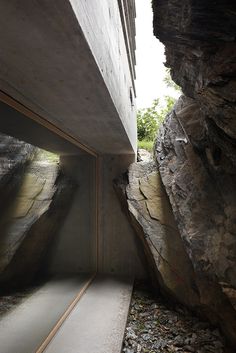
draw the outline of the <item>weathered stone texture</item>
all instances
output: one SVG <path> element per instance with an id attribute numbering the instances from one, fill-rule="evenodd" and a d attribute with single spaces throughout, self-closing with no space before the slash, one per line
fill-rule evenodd
<path id="1" fill-rule="evenodd" d="M 176 83 L 180 85 L 185 95 L 180 98 L 173 111 L 168 116 L 159 134 L 156 146 L 156 155 L 161 177 L 169 198 L 185 248 L 193 266 L 200 299 L 200 309 L 214 322 L 219 323 L 233 345 L 236 345 L 236 313 L 233 308 L 236 298 L 236 229 L 235 225 L 236 197 L 236 104 L 236 45 L 235 41 L 236 31 L 236 5 L 234 1 L 197 1 L 153 0 L 154 18 L 154 33 L 164 43 L 166 52 L 166 64 L 171 70 L 172 77 Z"/>
<path id="2" fill-rule="evenodd" d="M 236 31 L 236 27 L 235 14 L 236 6 L 234 1 L 195 1 L 187 0 L 179 1 L 171 0 L 167 1 L 163 0 L 153 0 L 154 22 L 154 34 L 165 44 L 166 60 L 166 66 L 171 68 L 172 77 L 176 83 L 180 85 L 185 95 L 197 99 L 204 110 L 218 126 L 232 137 L 236 136 L 235 110 L 236 64 L 236 45 L 235 41 Z"/>
<path id="3" fill-rule="evenodd" d="M 233 230 L 235 218 L 231 211 L 226 210 L 235 208 L 231 201 L 236 199 L 235 174 L 225 183 L 225 173 L 214 160 L 210 147 L 198 150 L 194 137 L 201 136 L 203 127 L 199 118 L 198 104 L 190 98 L 182 97 L 167 118 L 160 131 L 156 146 L 156 155 L 162 180 L 169 198 L 185 248 L 194 268 L 195 276 L 200 297 L 200 306 L 206 315 L 214 322 L 220 323 L 230 337 L 234 337 L 234 333 L 236 329 L 236 315 L 230 302 L 225 295 L 225 288 L 231 288 L 231 299 L 235 285 L 235 250 L 236 238 Z"/>
<path id="4" fill-rule="evenodd" d="M 142 241 L 149 265 L 150 274 L 154 284 L 159 283 L 161 291 L 187 305 L 196 305 L 199 301 L 198 294 L 196 287 L 192 265 L 186 253 L 175 221 L 173 215 L 169 201 L 161 181 L 159 173 L 154 162 L 151 161 L 147 162 L 133 163 L 130 167 L 128 173 L 128 180 L 124 176 L 116 182 L 116 186 L 122 199 L 123 205 L 127 208 L 129 217 L 134 228 Z"/>
<path id="5" fill-rule="evenodd" d="M 67 207 L 70 203 L 71 194 L 74 184 L 61 174 L 59 165 L 57 160 L 48 158 L 44 151 L 41 151 L 29 145 L 7 136 L 1 134 L 1 145 L 0 192 L 5 198 L 5 204 L 1 203 L 2 209 L 0 220 L 0 226 L 1 230 L 0 239 L 0 278 L 1 286 L 8 285 L 15 285 L 30 281 L 41 267 L 45 256 L 48 249 L 66 212 Z"/>
<path id="6" fill-rule="evenodd" d="M 28 163 L 33 157 L 35 152 L 35 148 L 31 145 L 27 144 L 11 137 L 0 133 L 0 196 L 0 208 L 1 212 L 11 201 L 11 197 L 16 191 L 18 187 L 21 180 L 21 175 L 25 167 Z"/>

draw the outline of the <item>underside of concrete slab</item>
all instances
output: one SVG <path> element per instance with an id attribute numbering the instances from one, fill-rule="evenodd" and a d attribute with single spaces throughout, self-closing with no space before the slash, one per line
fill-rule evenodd
<path id="1" fill-rule="evenodd" d="M 133 153 L 136 149 L 136 137 L 135 104 L 132 95 L 133 86 L 120 16 L 118 2 L 106 1 L 96 2 L 71 0 L 47 1 L 20 1 L 0 2 L 0 17 L 1 39 L 0 66 L 0 90 L 16 100 L 71 136 L 100 153 Z"/>
<path id="2" fill-rule="evenodd" d="M 5 103 L 0 101 L 0 129 L 1 133 L 12 136 L 20 140 L 22 140 L 35 146 L 53 153 L 60 155 L 77 155 L 86 153 L 86 152 L 71 142 L 60 136 L 54 132 L 42 125 L 29 118 L 24 114 L 18 111 L 12 107 Z"/>

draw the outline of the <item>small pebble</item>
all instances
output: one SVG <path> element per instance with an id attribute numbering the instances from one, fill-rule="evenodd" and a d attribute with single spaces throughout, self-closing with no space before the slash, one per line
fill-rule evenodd
<path id="1" fill-rule="evenodd" d="M 187 309 L 177 306 L 173 310 L 166 306 L 161 298 L 153 298 L 148 288 L 140 288 L 137 286 L 134 291 L 124 339 L 123 349 L 123 353 L 204 353 L 227 353 L 224 344 L 224 340 L 218 329 L 210 327 L 208 322 L 202 321 L 192 315 Z"/>

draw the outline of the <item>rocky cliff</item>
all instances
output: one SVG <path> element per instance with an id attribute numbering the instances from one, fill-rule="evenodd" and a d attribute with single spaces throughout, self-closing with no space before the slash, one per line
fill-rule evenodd
<path id="1" fill-rule="evenodd" d="M 174 109 L 167 117 L 158 135 L 155 150 L 155 165 L 136 164 L 131 166 L 127 178 L 118 183 L 123 192 L 131 221 L 143 241 L 148 257 L 153 280 L 159 283 L 161 289 L 165 294 L 182 302 L 221 327 L 231 344 L 236 347 L 236 159 L 236 6 L 234 1 L 199 1 L 153 0 L 154 23 L 154 34 L 164 43 L 166 52 L 166 66 L 170 68 L 173 80 L 181 87 L 184 94 L 176 104 Z M 158 191 L 163 183 L 162 194 Z M 155 188 L 152 184 L 155 176 Z"/>
<path id="2" fill-rule="evenodd" d="M 236 287 L 236 155 L 236 4 L 232 1 L 192 1 L 186 0 L 181 2 L 156 0 L 153 2 L 154 20 L 154 33 L 164 43 L 166 50 L 166 64 L 171 70 L 172 77 L 181 87 L 185 96 L 181 97 L 173 111 L 167 118 L 159 134 L 156 146 L 156 157 L 162 180 L 169 198 L 185 248 L 194 268 L 200 299 L 200 305 L 211 320 L 220 323 L 229 339 L 236 345 L 236 316 L 235 311 Z"/>
<path id="3" fill-rule="evenodd" d="M 1 210 L 0 219 L 0 277 L 1 289 L 5 286 L 17 286 L 31 281 L 41 268 L 50 245 L 53 240 L 70 204 L 72 193 L 75 186 L 67 177 L 62 174 L 57 158 L 53 158 L 45 152 L 25 143 L 8 136 L 0 134 L 0 138 L 1 142 L 0 147 L 0 206 Z"/>

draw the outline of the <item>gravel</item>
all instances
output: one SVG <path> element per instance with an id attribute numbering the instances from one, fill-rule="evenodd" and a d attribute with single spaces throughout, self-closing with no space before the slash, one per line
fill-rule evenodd
<path id="1" fill-rule="evenodd" d="M 180 306 L 171 307 L 166 304 L 162 298 L 157 298 L 153 296 L 151 290 L 143 285 L 137 284 L 134 290 L 124 339 L 122 353 L 151 353 L 172 352 L 187 353 L 191 352 L 198 353 L 229 353 L 225 346 L 224 339 L 217 328 L 212 327 L 208 322 L 202 321 L 198 318 L 194 316 L 186 309 Z"/>

